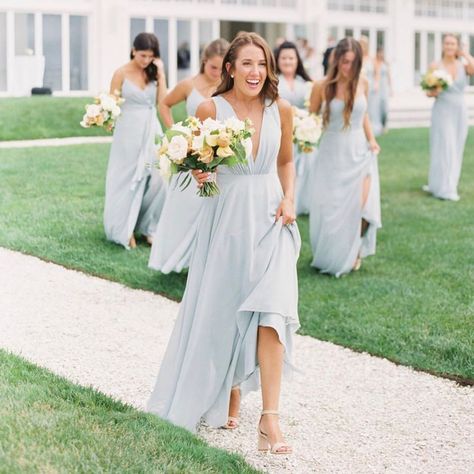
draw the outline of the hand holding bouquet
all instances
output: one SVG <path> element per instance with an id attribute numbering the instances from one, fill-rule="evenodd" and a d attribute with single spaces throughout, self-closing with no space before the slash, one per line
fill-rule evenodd
<path id="1" fill-rule="evenodd" d="M 104 93 L 94 98 L 94 103 L 85 105 L 86 112 L 80 124 L 83 128 L 89 128 L 93 126 L 102 127 L 111 132 L 115 125 L 115 121 L 121 112 L 120 105 L 126 100 L 120 97 L 120 94 L 117 90 L 114 95 Z"/>
<path id="2" fill-rule="evenodd" d="M 437 94 L 449 88 L 449 87 L 453 82 L 452 76 L 449 73 L 442 69 L 436 69 L 426 73 L 422 78 L 420 85 L 423 90 L 428 92 Z"/>
<path id="3" fill-rule="evenodd" d="M 250 120 L 241 121 L 235 118 L 230 118 L 223 122 L 209 118 L 202 122 L 195 117 L 190 116 L 184 121 L 175 124 L 165 132 L 164 136 L 158 138 L 158 145 L 159 167 L 163 176 L 167 177 L 180 172 L 184 177 L 179 184 L 183 190 L 188 186 L 193 178 L 184 172 L 195 170 L 214 173 L 218 165 L 234 166 L 246 162 L 251 149 L 251 137 L 254 132 Z M 216 195 L 220 192 L 217 184 L 214 180 L 205 183 L 198 191 L 199 195 L 205 197 Z"/>
<path id="4" fill-rule="evenodd" d="M 308 153 L 312 152 L 320 137 L 322 132 L 322 122 L 320 117 L 315 114 L 299 108 L 293 107 L 293 143 L 297 144 L 299 152 Z"/>

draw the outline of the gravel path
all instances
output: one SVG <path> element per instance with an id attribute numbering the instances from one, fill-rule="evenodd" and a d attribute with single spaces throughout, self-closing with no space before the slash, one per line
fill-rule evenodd
<path id="1" fill-rule="evenodd" d="M 474 471 L 474 389 L 458 386 L 452 382 L 392 364 L 386 360 L 355 352 L 307 337 L 298 336 L 295 342 L 295 362 L 304 371 L 285 384 L 281 404 L 283 429 L 296 452 L 288 458 L 257 453 L 255 429 L 260 404 L 258 394 L 252 394 L 243 401 L 241 425 L 235 432 L 202 428 L 199 435 L 213 445 L 240 452 L 252 465 L 269 472 L 317 473 L 466 473 Z M 150 393 L 179 305 L 149 292 L 134 290 L 27 256 L 0 248 L 0 346 L 83 385 L 91 385 L 106 393 L 143 408 Z"/>
<path id="2" fill-rule="evenodd" d="M 112 136 L 99 136 L 97 137 L 70 137 L 62 138 L 40 139 L 29 140 L 7 141 L 0 141 L 0 148 L 19 148 L 40 147 L 63 146 L 85 144 L 112 143 Z"/>

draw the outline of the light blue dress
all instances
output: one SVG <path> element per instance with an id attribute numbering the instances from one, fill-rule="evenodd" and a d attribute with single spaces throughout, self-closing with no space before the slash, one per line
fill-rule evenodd
<path id="1" fill-rule="evenodd" d="M 200 212 L 204 198 L 198 196 L 196 183 L 193 179 L 188 187 L 183 191 L 178 185 L 178 181 L 184 178 L 180 175 L 174 175 L 171 180 L 166 199 L 159 223 L 153 238 L 153 243 L 148 266 L 163 273 L 179 272 L 188 267 L 195 241 Z M 186 110 L 188 115 L 195 115 L 198 105 L 206 99 L 194 87 L 186 100 Z"/>
<path id="2" fill-rule="evenodd" d="M 280 145 L 281 129 L 278 105 L 274 104 L 265 108 L 258 153 L 255 162 L 250 154 L 246 164 L 218 169 L 217 181 L 221 194 L 211 198 L 205 198 L 185 291 L 178 316 L 160 370 L 154 390 L 148 404 L 148 410 L 193 432 L 202 417 L 210 426 L 219 427 L 227 422 L 231 386 L 240 385 L 243 394 L 259 388 L 259 373 L 257 361 L 257 331 L 259 325 L 274 327 L 285 350 L 285 369 L 291 367 L 292 343 L 293 335 L 299 326 L 297 307 L 298 291 L 296 265 L 300 247 L 300 239 L 297 225 L 283 226 L 281 218 L 275 223 L 275 215 L 283 195 L 277 172 L 277 157 Z M 237 114 L 222 96 L 214 97 L 217 119 L 222 121 Z"/>
<path id="3" fill-rule="evenodd" d="M 369 117 L 371 122 L 374 135 L 378 136 L 382 134 L 386 126 L 388 115 L 389 87 L 389 71 L 387 63 L 383 63 L 380 67 L 380 75 L 377 92 L 373 86 L 370 92 L 369 103 Z M 373 79 L 375 85 L 375 76 Z"/>
<path id="4" fill-rule="evenodd" d="M 295 189 L 295 208 L 297 215 L 306 214 L 309 212 L 309 196 L 311 185 L 309 178 L 309 173 L 311 169 L 312 163 L 315 159 L 317 151 L 316 146 L 312 153 L 299 153 L 296 143 L 294 146 L 294 158 L 296 174 Z M 311 82 L 306 81 L 297 75 L 292 90 L 283 75 L 279 75 L 279 95 L 284 99 L 288 101 L 291 105 L 301 109 L 306 109 L 305 102 L 308 98 L 311 85 Z"/>
<path id="5" fill-rule="evenodd" d="M 155 136 L 162 133 L 155 106 L 156 100 L 156 82 L 150 82 L 143 90 L 126 78 L 122 86 L 122 95 L 125 100 L 121 107 L 122 111 L 116 123 L 109 158 L 106 180 L 104 218 L 104 226 L 107 239 L 129 248 L 129 241 L 134 231 L 146 236 L 152 236 L 157 226 L 166 195 L 166 185 L 153 164 L 155 160 Z"/>
<path id="6" fill-rule="evenodd" d="M 362 258 L 375 253 L 377 229 L 381 227 L 380 192 L 377 158 L 370 150 L 363 128 L 363 121 L 367 108 L 366 96 L 361 95 L 355 100 L 351 118 L 351 125 L 349 129 L 344 129 L 343 111 L 345 102 L 336 98 L 331 101 L 330 121 L 323 134 L 320 144 L 318 158 L 312 171 L 314 183 L 310 206 L 310 234 L 313 256 L 312 265 L 322 272 L 338 276 L 351 271 L 358 256 Z M 370 191 L 365 206 L 361 206 L 363 181 L 368 175 L 371 179 Z M 361 239 L 361 219 L 368 221 L 370 227 Z"/>
<path id="7" fill-rule="evenodd" d="M 468 132 L 468 116 L 467 107 L 464 96 L 464 89 L 467 83 L 467 74 L 462 63 L 458 60 L 456 78 L 450 87 L 436 98 L 432 109 L 430 135 L 430 162 L 428 186 L 428 191 L 438 198 L 459 201 L 458 187 L 461 171 L 465 144 Z"/>

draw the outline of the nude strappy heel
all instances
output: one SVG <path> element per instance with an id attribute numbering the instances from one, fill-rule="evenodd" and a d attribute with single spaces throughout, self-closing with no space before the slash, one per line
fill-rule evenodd
<path id="1" fill-rule="evenodd" d="M 222 428 L 230 430 L 236 429 L 239 425 L 239 419 L 238 417 L 228 416 L 228 419 L 226 424 L 222 426 Z M 240 393 L 240 388 L 238 385 L 231 388 L 231 392 L 234 391 L 239 391 Z"/>
<path id="2" fill-rule="evenodd" d="M 257 428 L 258 436 L 258 450 L 262 452 L 266 452 L 270 451 L 271 454 L 277 454 L 281 455 L 287 454 L 291 454 L 293 450 L 291 446 L 284 442 L 278 442 L 272 445 L 270 443 L 269 438 L 267 434 L 261 431 L 260 422 Z M 261 412 L 261 416 L 266 415 L 274 415 L 279 416 L 279 412 L 270 410 L 264 410 Z"/>

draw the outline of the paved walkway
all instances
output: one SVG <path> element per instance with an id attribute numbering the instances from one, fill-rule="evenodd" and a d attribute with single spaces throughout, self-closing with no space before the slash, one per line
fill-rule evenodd
<path id="1" fill-rule="evenodd" d="M 250 463 L 263 470 L 274 473 L 284 472 L 299 473 L 474 473 L 474 389 L 390 363 L 386 360 L 359 353 L 307 337 L 297 336 L 295 343 L 295 362 L 303 372 L 284 384 L 281 407 L 283 429 L 296 452 L 288 458 L 257 453 L 255 429 L 260 405 L 258 392 L 250 395 L 243 401 L 241 426 L 233 432 L 202 427 L 199 435 L 213 445 L 240 452 Z M 142 409 L 150 393 L 178 308 L 178 304 L 149 292 L 134 290 L 27 256 L 0 248 L 0 346 L 83 385 L 91 386 Z"/>

